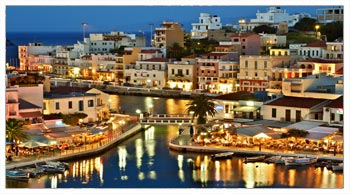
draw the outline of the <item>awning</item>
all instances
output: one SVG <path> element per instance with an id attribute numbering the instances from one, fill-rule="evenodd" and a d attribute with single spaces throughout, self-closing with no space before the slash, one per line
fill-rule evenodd
<path id="1" fill-rule="evenodd" d="M 29 118 L 42 117 L 42 113 L 39 111 L 35 111 L 33 112 L 26 112 L 20 113 L 20 116 L 23 118 Z"/>
<path id="2" fill-rule="evenodd" d="M 233 111 L 240 112 L 253 112 L 257 110 L 258 108 L 259 110 L 259 107 L 253 106 L 242 106 L 238 107 L 237 106 L 234 110 L 233 108 Z"/>

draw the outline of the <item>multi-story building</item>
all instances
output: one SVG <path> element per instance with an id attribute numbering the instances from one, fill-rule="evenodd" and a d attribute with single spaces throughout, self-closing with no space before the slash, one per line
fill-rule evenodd
<path id="1" fill-rule="evenodd" d="M 163 21 L 160 28 L 156 28 L 155 31 L 153 46 L 157 48 L 163 48 L 167 49 L 167 48 L 172 46 L 176 42 L 180 47 L 184 47 L 184 29 L 182 29 L 180 24 L 176 22 L 171 22 Z"/>
<path id="2" fill-rule="evenodd" d="M 41 123 L 42 121 L 42 111 L 43 89 L 43 84 L 25 84 L 15 85 L 11 86 L 8 82 L 6 75 L 6 111 L 5 109 L 6 115 L 6 120 L 10 118 L 20 119 L 29 122 L 30 124 Z"/>
<path id="3" fill-rule="evenodd" d="M 207 13 L 200 13 L 199 19 L 199 23 L 192 23 L 191 36 L 192 39 L 199 39 L 208 38 L 208 30 L 218 30 L 222 28 L 221 19 L 216 15 L 211 15 Z"/>
<path id="4" fill-rule="evenodd" d="M 162 88 L 166 86 L 167 74 L 167 64 L 169 63 L 169 59 L 165 58 L 151 58 L 153 59 L 142 60 L 136 61 L 136 64 L 128 64 L 126 65 L 125 74 L 125 79 L 128 81 L 126 82 L 134 85 L 147 87 L 149 88 L 153 87 Z"/>
<path id="5" fill-rule="evenodd" d="M 56 52 L 64 49 L 63 46 L 45 46 L 41 43 L 29 43 L 29 45 L 27 46 L 18 46 L 18 56 L 20 63 L 20 70 L 41 71 L 49 72 L 52 70 L 51 67 L 52 63 L 53 65 L 54 57 Z"/>
<path id="6" fill-rule="evenodd" d="M 273 81 L 273 74 L 271 69 L 277 66 L 280 66 L 284 64 L 290 64 L 295 62 L 295 58 L 290 56 L 255 56 L 252 55 L 248 56 L 240 56 L 240 72 L 238 73 L 239 85 L 240 90 L 253 92 L 254 91 L 265 91 L 269 86 L 271 81 Z"/>
<path id="7" fill-rule="evenodd" d="M 317 75 L 306 76 L 308 77 L 296 78 L 284 79 L 282 83 L 282 91 L 283 95 L 288 96 L 308 98 L 320 98 L 333 100 L 343 95 L 343 87 L 344 89 L 343 81 L 343 77 L 338 77 L 330 76 L 323 74 L 315 74 Z"/>
<path id="8" fill-rule="evenodd" d="M 310 58 L 315 58 L 331 60 L 343 60 L 343 55 L 344 49 L 343 42 L 335 42 L 317 41 L 319 42 L 315 42 L 307 44 L 298 48 L 298 53 L 300 56 L 304 56 Z"/>
<path id="9" fill-rule="evenodd" d="M 234 58 L 237 53 L 231 52 L 213 52 L 211 53 L 202 55 L 197 61 L 196 68 L 198 89 L 202 91 L 208 91 L 212 93 L 216 93 L 225 92 L 225 93 L 233 91 L 234 79 L 234 74 L 237 70 L 236 66 L 237 62 L 235 62 Z"/>
<path id="10" fill-rule="evenodd" d="M 322 23 L 329 23 L 339 21 L 343 21 L 344 19 L 344 8 L 343 6 L 339 6 L 339 7 L 326 8 L 322 8 L 316 9 L 316 14 L 317 22 Z"/>
<path id="11" fill-rule="evenodd" d="M 195 70 L 195 65 L 188 62 L 182 61 L 177 61 L 173 62 L 168 63 L 168 69 L 167 76 L 168 74 L 167 81 L 167 86 L 171 88 L 178 88 L 183 90 L 184 91 L 191 91 L 195 88 L 193 88 L 195 81 L 195 75 L 196 77 Z"/>
<path id="12" fill-rule="evenodd" d="M 52 65 L 52 73 L 58 75 L 56 76 L 67 77 L 69 74 L 69 68 L 68 64 L 69 58 L 69 51 L 59 51 L 57 52 L 56 53 L 56 57 L 55 55 L 54 61 Z"/>
<path id="13" fill-rule="evenodd" d="M 260 37 L 258 34 L 252 33 L 238 33 L 240 34 L 235 34 L 230 37 L 233 45 L 236 45 L 240 47 L 238 50 L 239 51 L 240 51 L 239 55 L 259 55 L 260 53 Z"/>

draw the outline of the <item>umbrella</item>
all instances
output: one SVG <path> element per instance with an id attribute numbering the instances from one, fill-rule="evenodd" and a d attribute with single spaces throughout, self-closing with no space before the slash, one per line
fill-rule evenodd
<path id="1" fill-rule="evenodd" d="M 36 141 L 33 140 L 29 140 L 29 141 L 22 143 L 19 145 L 18 146 L 20 147 L 33 148 L 47 146 L 49 145 L 47 144 Z"/>

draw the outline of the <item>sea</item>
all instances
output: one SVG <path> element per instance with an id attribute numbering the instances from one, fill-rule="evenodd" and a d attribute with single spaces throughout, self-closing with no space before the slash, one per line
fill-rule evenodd
<path id="1" fill-rule="evenodd" d="M 30 43 L 41 43 L 48 46 L 59 45 L 74 45 L 79 41 L 83 41 L 83 32 L 6 32 L 6 39 L 14 44 L 10 45 L 6 45 L 6 61 L 9 65 L 19 67 L 18 52 L 18 46 L 22 46 L 27 45 Z M 150 44 L 150 37 L 149 32 L 143 32 L 146 37 L 146 45 L 149 46 Z M 139 35 L 141 32 L 130 32 Z M 110 33 L 108 32 L 92 32 L 95 33 Z M 85 36 L 88 37 L 88 34 Z"/>

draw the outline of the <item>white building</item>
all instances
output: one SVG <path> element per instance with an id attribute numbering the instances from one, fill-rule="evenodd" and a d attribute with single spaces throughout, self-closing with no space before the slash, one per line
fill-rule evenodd
<path id="1" fill-rule="evenodd" d="M 167 65 L 169 61 L 169 59 L 165 58 L 151 58 L 153 59 L 149 59 L 141 61 L 136 61 L 136 64 L 130 64 L 126 65 L 125 74 L 126 79 L 129 83 L 134 85 L 147 87 L 149 88 L 153 87 L 162 88 L 166 86 L 167 76 Z"/>
<path id="2" fill-rule="evenodd" d="M 72 93 L 59 94 L 49 93 L 44 93 L 44 101 L 43 99 L 44 105 L 43 110 L 46 115 L 57 113 L 68 114 L 72 114 L 77 112 L 84 113 L 88 115 L 83 121 L 84 123 L 97 121 L 101 113 L 98 108 L 101 107 L 101 94 L 89 93 L 74 92 Z"/>
<path id="3" fill-rule="evenodd" d="M 200 39 L 207 38 L 208 36 L 208 30 L 217 30 L 222 28 L 221 19 L 216 15 L 211 15 L 207 13 L 200 13 L 199 22 L 200 23 L 192 23 L 191 36 L 192 39 Z"/>
<path id="4" fill-rule="evenodd" d="M 340 97 L 334 100 L 329 104 L 326 105 L 323 109 L 324 114 L 323 115 L 323 121 L 327 122 L 330 126 L 343 126 L 344 120 L 344 114 L 343 105 L 344 101 L 343 96 Z"/>
<path id="5" fill-rule="evenodd" d="M 175 61 L 177 62 L 169 63 L 168 65 L 168 69 L 167 76 L 168 74 L 167 81 L 168 79 L 167 84 L 170 88 L 178 88 L 183 90 L 184 91 L 192 91 L 195 81 L 195 65 L 188 62 L 180 61 Z"/>
<path id="6" fill-rule="evenodd" d="M 333 100 L 343 95 L 343 77 L 328 76 L 324 74 L 319 74 L 315 75 L 311 75 L 306 77 L 285 79 L 282 82 L 282 93 L 286 96 L 300 97 L 307 98 L 317 98 L 328 99 Z"/>

